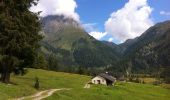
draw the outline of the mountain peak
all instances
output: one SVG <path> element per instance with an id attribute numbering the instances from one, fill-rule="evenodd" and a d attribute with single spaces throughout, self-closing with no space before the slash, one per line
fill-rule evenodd
<path id="1" fill-rule="evenodd" d="M 46 23 L 50 21 L 55 21 L 63 23 L 70 24 L 79 25 L 79 23 L 73 19 L 71 18 L 66 17 L 62 15 L 51 15 L 41 18 L 42 22 L 42 23 Z"/>
<path id="2" fill-rule="evenodd" d="M 51 15 L 41 18 L 41 21 L 44 29 L 43 29 L 45 33 L 49 33 L 53 34 L 57 33 L 57 32 L 69 27 L 82 29 L 79 23 L 73 19 L 72 18 L 68 18 L 62 15 L 58 16 L 60 15 Z"/>

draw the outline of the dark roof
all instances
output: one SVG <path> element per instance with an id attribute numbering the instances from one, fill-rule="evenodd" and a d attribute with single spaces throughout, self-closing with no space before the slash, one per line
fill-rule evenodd
<path id="1" fill-rule="evenodd" d="M 108 74 L 102 73 L 97 76 L 99 76 L 104 78 L 113 82 L 117 79 L 112 76 Z"/>

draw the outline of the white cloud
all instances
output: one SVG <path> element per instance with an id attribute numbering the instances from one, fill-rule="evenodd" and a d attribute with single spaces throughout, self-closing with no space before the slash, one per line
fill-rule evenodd
<path id="1" fill-rule="evenodd" d="M 153 23 L 150 17 L 151 11 L 152 13 L 152 8 L 147 4 L 147 0 L 128 0 L 130 1 L 126 3 L 124 7 L 115 12 L 112 13 L 110 18 L 105 22 L 105 29 L 107 33 L 112 34 L 112 35 L 115 40 L 119 40 L 119 41 L 123 42 L 128 39 L 137 37 L 138 36 L 139 36 L 146 30 L 151 26 L 153 25 Z"/>
<path id="2" fill-rule="evenodd" d="M 113 38 L 109 38 L 109 40 L 107 41 L 112 42 L 113 40 Z"/>
<path id="3" fill-rule="evenodd" d="M 97 23 L 85 23 L 87 24 L 82 24 L 82 27 L 88 32 L 97 31 L 97 26 L 96 28 Z"/>
<path id="4" fill-rule="evenodd" d="M 82 26 L 88 33 L 90 35 L 96 39 L 99 40 L 108 34 L 105 32 L 99 32 L 97 27 L 97 23 L 85 23 L 87 24 L 82 24 Z"/>
<path id="5" fill-rule="evenodd" d="M 77 5 L 75 1 L 76 0 L 41 0 L 39 1 L 37 6 L 32 6 L 30 9 L 31 11 L 36 12 L 42 11 L 42 14 L 41 12 L 40 16 L 44 16 L 42 17 L 49 15 L 64 15 L 65 17 L 69 17 L 70 19 L 70 17 L 77 21 L 79 21 L 79 16 L 75 11 L 76 7 L 77 9 Z"/>
<path id="6" fill-rule="evenodd" d="M 89 34 L 95 38 L 95 39 L 99 40 L 103 37 L 107 35 L 107 33 L 106 32 L 102 33 L 104 32 L 90 32 Z"/>
<path id="7" fill-rule="evenodd" d="M 170 12 L 162 11 L 159 13 L 162 15 L 170 16 Z"/>

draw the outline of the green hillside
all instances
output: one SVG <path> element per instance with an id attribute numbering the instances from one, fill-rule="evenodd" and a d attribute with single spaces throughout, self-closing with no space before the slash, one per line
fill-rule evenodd
<path id="1" fill-rule="evenodd" d="M 135 72 L 152 72 L 156 70 L 159 70 L 159 68 L 169 68 L 170 62 L 170 41 L 170 21 L 164 21 L 166 22 L 159 23 L 150 28 L 139 37 L 133 40 L 131 40 L 132 42 L 128 45 L 128 43 L 124 43 L 123 45 L 127 44 L 128 46 L 126 50 L 124 54 L 125 58 L 129 59 L 130 57 L 132 64 L 132 70 Z"/>
<path id="2" fill-rule="evenodd" d="M 73 20 L 68 18 L 64 18 L 63 16 L 49 16 L 42 18 L 42 22 L 44 34 L 45 37 L 42 43 L 42 51 L 47 55 L 55 55 L 55 57 L 57 60 L 59 65 L 62 66 L 66 67 L 71 66 L 92 67 L 104 67 L 108 65 L 112 64 L 119 60 L 119 54 L 116 53 L 114 49 L 95 39 L 88 34 L 78 23 Z"/>
<path id="3" fill-rule="evenodd" d="M 170 21 L 166 21 L 161 23 L 159 23 L 150 28 L 140 36 L 134 39 L 130 39 L 123 43 L 118 45 L 104 41 L 99 41 L 95 39 L 86 33 L 82 27 L 75 21 L 71 19 L 65 18 L 62 16 L 47 16 L 42 19 L 44 33 L 45 37 L 42 43 L 42 52 L 46 55 L 46 59 L 49 59 L 52 54 L 53 62 L 57 62 L 57 64 L 55 63 L 56 66 L 48 65 L 51 67 L 48 69 L 63 71 L 72 72 L 76 72 L 80 67 L 86 69 L 91 70 L 91 68 L 98 68 L 104 70 L 109 70 L 113 72 L 120 73 L 124 74 L 127 69 L 134 73 L 147 73 L 149 74 L 160 70 L 160 68 L 166 69 L 169 68 L 170 63 L 170 58 L 169 54 L 170 48 L 170 41 L 169 43 L 170 35 Z"/>
<path id="4" fill-rule="evenodd" d="M 110 69 L 115 71 L 116 72 L 121 72 L 126 73 L 126 71 L 129 71 L 129 73 L 136 74 L 142 73 L 143 74 L 150 74 L 154 75 L 159 73 L 164 74 L 164 75 L 160 77 L 164 77 L 165 73 L 167 73 L 165 77 L 169 78 L 169 74 L 170 62 L 170 38 L 170 21 L 166 21 L 164 22 L 158 23 L 147 30 L 140 36 L 135 38 L 136 39 L 130 39 L 121 44 L 117 45 L 113 43 L 111 43 L 104 41 L 105 44 L 113 48 L 117 51 L 117 53 L 121 54 L 120 58 L 120 62 L 116 63 L 116 65 L 111 67 Z"/>
<path id="5" fill-rule="evenodd" d="M 12 79 L 10 80 L 14 83 L 12 84 L 7 85 L 0 83 L 0 100 L 6 100 L 10 99 L 29 95 L 33 94 L 38 91 L 33 88 L 33 86 L 35 81 L 35 77 L 38 77 L 40 81 L 40 86 L 41 86 L 40 90 L 52 89 L 65 88 L 71 88 L 71 90 L 65 91 L 58 91 L 48 98 L 44 99 L 47 100 L 97 100 L 146 100 L 169 100 L 170 98 L 170 90 L 157 86 L 143 84 L 129 83 L 117 83 L 115 87 L 109 87 L 97 85 L 92 85 L 90 89 L 85 89 L 83 88 L 86 83 L 92 78 L 88 76 L 58 72 L 47 71 L 38 69 L 28 69 L 29 74 L 28 72 L 25 76 L 16 76 L 12 75 Z"/>

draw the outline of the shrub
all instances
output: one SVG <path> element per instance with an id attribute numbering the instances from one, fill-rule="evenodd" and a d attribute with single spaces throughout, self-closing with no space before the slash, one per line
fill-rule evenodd
<path id="1" fill-rule="evenodd" d="M 39 89 L 40 88 L 39 79 L 40 78 L 36 77 L 35 80 L 34 88 L 37 89 Z"/>

